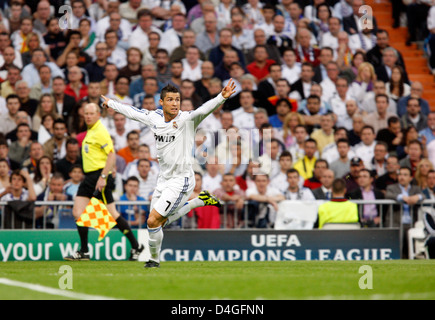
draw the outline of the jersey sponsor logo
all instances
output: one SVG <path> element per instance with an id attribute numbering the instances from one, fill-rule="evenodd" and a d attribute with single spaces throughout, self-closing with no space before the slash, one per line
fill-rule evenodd
<path id="1" fill-rule="evenodd" d="M 175 136 L 165 135 L 158 135 L 154 134 L 156 141 L 157 142 L 173 142 L 175 140 Z"/>

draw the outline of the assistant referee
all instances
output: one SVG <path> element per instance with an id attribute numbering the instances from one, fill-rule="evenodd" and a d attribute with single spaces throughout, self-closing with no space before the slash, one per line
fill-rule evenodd
<path id="1" fill-rule="evenodd" d="M 73 213 L 75 220 L 79 219 L 93 195 L 98 189 L 99 197 L 106 205 L 109 212 L 116 221 L 119 229 L 129 240 L 132 246 L 130 260 L 137 260 L 144 247 L 139 245 L 126 220 L 117 212 L 112 193 L 115 187 L 114 179 L 111 172 L 116 163 L 116 154 L 115 154 L 112 140 L 106 128 L 102 123 L 100 119 L 100 107 L 94 103 L 89 103 L 84 106 L 84 118 L 88 128 L 86 136 L 82 144 L 82 152 L 83 170 L 85 174 L 85 178 L 80 185 L 74 202 Z M 81 244 L 80 250 L 70 256 L 64 257 L 65 260 L 89 260 L 90 258 L 88 247 L 88 227 L 77 226 Z"/>

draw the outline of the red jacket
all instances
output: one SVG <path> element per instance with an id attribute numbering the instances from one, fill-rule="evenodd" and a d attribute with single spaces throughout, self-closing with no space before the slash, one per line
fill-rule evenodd
<path id="1" fill-rule="evenodd" d="M 80 102 L 79 101 L 87 96 L 88 96 L 88 86 L 82 83 L 81 87 L 79 91 L 79 95 L 77 97 L 75 90 L 73 90 L 69 83 L 66 87 L 64 93 L 71 96 L 75 98 L 76 102 Z"/>

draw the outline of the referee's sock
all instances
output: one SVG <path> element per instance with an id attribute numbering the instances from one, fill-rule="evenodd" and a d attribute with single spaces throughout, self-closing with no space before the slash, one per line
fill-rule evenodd
<path id="1" fill-rule="evenodd" d="M 86 253 L 89 251 L 88 246 L 88 227 L 81 226 L 77 226 L 78 231 L 81 243 L 81 247 L 80 251 L 84 253 Z"/>
<path id="2" fill-rule="evenodd" d="M 132 248 L 134 249 L 138 249 L 139 245 L 127 221 L 120 215 L 116 220 L 118 228 L 127 238 L 130 242 Z"/>

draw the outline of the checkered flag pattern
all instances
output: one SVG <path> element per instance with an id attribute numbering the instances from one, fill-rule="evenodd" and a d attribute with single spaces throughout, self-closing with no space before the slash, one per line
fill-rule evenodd
<path id="1" fill-rule="evenodd" d="M 106 207 L 101 201 L 94 197 L 92 197 L 84 211 L 80 217 L 76 222 L 77 226 L 91 227 L 95 229 L 99 232 L 99 236 L 98 241 L 100 241 L 104 238 L 111 228 L 112 228 L 117 224 L 113 217 L 111 216 Z"/>

